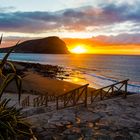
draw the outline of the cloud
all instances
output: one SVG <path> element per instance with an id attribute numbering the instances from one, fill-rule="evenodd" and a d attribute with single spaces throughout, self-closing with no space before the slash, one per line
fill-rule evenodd
<path id="1" fill-rule="evenodd" d="M 116 44 L 120 45 L 124 45 L 122 44 L 127 45 L 136 45 L 140 44 L 140 33 L 138 34 L 121 34 L 114 36 L 113 35 L 109 36 L 102 35 L 95 37 L 92 38 L 92 41 L 98 43 L 100 43 L 108 45 L 118 45 Z"/>
<path id="2" fill-rule="evenodd" d="M 100 31 L 104 32 L 104 28 L 109 26 L 118 24 L 126 22 L 131 22 L 135 24 L 137 24 L 137 28 L 139 28 L 140 27 L 139 23 L 140 19 L 140 8 L 138 4 L 133 5 L 128 3 L 124 3 L 118 4 L 108 3 L 110 4 L 103 4 L 97 7 L 88 6 L 79 8 L 67 9 L 55 12 L 45 12 L 47 11 L 42 12 L 38 11 L 30 12 L 5 12 L 1 11 L 0 14 L 0 31 L 15 32 L 34 33 L 38 33 L 57 30 L 78 31 L 84 31 L 86 32 L 87 30 L 93 32 L 95 28 L 100 28 Z M 126 32 L 130 30 L 136 31 L 137 33 L 137 30 L 130 28 L 132 29 L 127 29 Z"/>
<path id="3" fill-rule="evenodd" d="M 131 45 L 129 46 L 133 45 L 136 46 L 134 45 L 139 46 L 140 44 L 140 33 L 138 34 L 127 34 L 111 35 L 112 36 L 101 35 L 90 38 L 83 38 L 85 39 L 79 38 L 64 38 L 64 42 L 65 40 L 68 45 L 77 44 L 82 43 L 80 44 L 85 44 L 89 46 L 95 47 L 99 47 L 99 48 L 103 46 L 109 47 L 110 46 L 122 46 L 120 47 L 124 46 L 125 47 L 127 45 Z"/>
<path id="4" fill-rule="evenodd" d="M 0 7 L 0 11 L 3 12 L 9 12 L 15 10 L 16 8 L 12 6 L 8 6 L 10 7 Z"/>

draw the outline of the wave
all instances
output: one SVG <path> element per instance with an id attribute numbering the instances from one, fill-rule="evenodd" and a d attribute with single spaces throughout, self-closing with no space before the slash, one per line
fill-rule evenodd
<path id="1" fill-rule="evenodd" d="M 87 82 L 88 80 L 91 86 L 94 84 L 92 83 L 96 83 L 93 85 L 97 85 L 98 86 L 94 88 L 99 88 L 110 85 L 111 84 L 113 84 L 122 80 L 126 80 L 124 79 L 115 79 L 99 75 L 98 75 L 94 73 L 86 73 L 85 76 L 87 80 Z M 128 90 L 129 92 L 140 93 L 140 85 L 133 84 L 133 82 L 129 81 L 128 86 Z"/>
<path id="2" fill-rule="evenodd" d="M 81 74 L 86 80 L 85 82 L 90 84 L 90 86 L 97 88 L 103 87 L 111 84 L 128 78 L 129 76 L 130 80 L 128 86 L 128 91 L 133 92 L 139 92 L 140 94 L 140 73 L 139 75 L 140 69 L 140 65 L 138 65 L 140 61 L 140 57 L 132 56 L 127 56 L 123 57 L 123 60 L 120 56 L 106 55 L 97 55 L 99 56 L 92 55 L 88 56 L 90 55 L 85 56 L 81 55 L 80 57 L 75 57 L 71 55 L 58 55 L 32 54 L 11 54 L 9 58 L 10 60 L 15 61 L 28 62 L 32 63 L 49 64 L 62 66 L 62 67 L 66 68 L 70 67 L 73 72 L 76 70 L 80 72 Z M 1 59 L 3 55 L 0 55 Z"/>

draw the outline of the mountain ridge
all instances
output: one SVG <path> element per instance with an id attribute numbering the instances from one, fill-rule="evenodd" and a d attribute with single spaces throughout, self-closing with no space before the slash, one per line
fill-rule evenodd
<path id="1" fill-rule="evenodd" d="M 65 42 L 58 37 L 56 36 L 49 36 L 51 37 L 47 37 L 39 39 L 28 40 L 21 43 L 17 45 L 17 46 L 14 50 L 15 53 L 35 53 L 50 54 L 68 54 L 69 52 L 65 43 Z M 7 52 L 9 48 L 2 48 L 1 47 L 0 52 Z"/>

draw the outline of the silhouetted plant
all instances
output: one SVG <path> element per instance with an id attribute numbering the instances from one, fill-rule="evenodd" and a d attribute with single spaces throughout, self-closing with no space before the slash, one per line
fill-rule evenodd
<path id="1" fill-rule="evenodd" d="M 21 109 L 17 109 L 17 108 L 13 106 L 11 107 L 10 108 L 8 104 L 10 100 L 5 99 L 1 101 L 0 102 L 0 140 L 23 140 L 27 135 L 29 140 L 29 136 L 33 135 L 30 132 L 30 125 L 27 123 L 23 121 L 23 118 L 20 112 L 21 112 Z M 2 81 L 0 85 L 0 100 L 7 86 L 13 81 L 15 80 L 18 91 L 19 100 L 20 102 L 21 90 L 21 78 L 18 74 L 17 76 L 16 70 L 13 64 L 12 63 L 7 61 L 7 59 L 10 54 L 13 50 L 18 44 L 18 42 L 14 47 L 10 48 L 8 52 L 6 53 L 4 57 L 0 62 L 0 77 Z M 2 72 L 7 70 L 3 68 L 7 65 L 11 68 L 12 72 L 4 74 L 4 73 Z M 2 35 L 0 39 L 0 45 L 2 41 Z"/>
<path id="2" fill-rule="evenodd" d="M 17 86 L 19 98 L 19 102 L 20 101 L 21 91 L 21 78 L 20 76 L 16 74 L 16 70 L 13 64 L 12 63 L 7 61 L 7 59 L 10 54 L 13 50 L 18 44 L 18 43 L 13 47 L 9 49 L 9 50 L 4 57 L 0 62 L 0 77 L 2 81 L 1 85 L 0 86 L 0 100 L 2 96 L 4 92 L 4 91 L 9 84 L 13 81 L 15 81 Z M 12 72 L 8 74 L 7 75 L 3 74 L 3 70 L 6 65 L 7 65 L 11 68 L 13 72 Z M 0 45 L 2 41 L 2 35 L 0 39 Z"/>
<path id="3" fill-rule="evenodd" d="M 10 107 L 6 105 L 8 104 L 10 100 L 4 99 L 4 100 L 0 102 L 0 140 L 15 140 L 19 139 L 21 140 L 22 138 L 27 136 L 28 138 L 31 134 L 30 133 L 30 125 L 26 122 L 24 121 L 22 116 L 20 112 L 22 110 L 20 109 L 16 109 L 14 106 Z"/>

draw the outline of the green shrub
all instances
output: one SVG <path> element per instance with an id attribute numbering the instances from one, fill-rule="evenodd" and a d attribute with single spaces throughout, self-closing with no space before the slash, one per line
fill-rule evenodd
<path id="1" fill-rule="evenodd" d="M 10 54 L 13 50 L 18 44 L 18 43 L 13 47 L 9 49 L 9 50 L 4 57 L 0 62 L 0 77 L 2 80 L 2 82 L 0 86 L 0 100 L 2 96 L 4 92 L 4 91 L 9 84 L 13 81 L 15 81 L 17 86 L 19 98 L 19 102 L 20 101 L 21 91 L 21 78 L 20 76 L 16 74 L 16 70 L 13 64 L 12 63 L 7 61 L 7 59 Z M 7 65 L 11 68 L 13 72 L 6 75 L 3 74 L 3 70 L 6 65 Z M 1 45 L 2 39 L 2 38 L 1 36 L 0 43 Z"/>
<path id="2" fill-rule="evenodd" d="M 28 123 L 24 122 L 23 118 L 20 112 L 21 110 L 22 109 L 17 109 L 13 106 L 10 107 L 8 106 L 7 105 L 10 100 L 8 100 L 4 99 L 4 100 L 0 102 L 0 140 L 15 140 L 20 139 L 20 140 L 26 137 L 27 136 L 28 138 L 31 134 L 30 133 L 30 125 Z"/>
<path id="3" fill-rule="evenodd" d="M 21 109 L 17 109 L 13 106 L 10 107 L 8 104 L 10 100 L 4 99 L 2 102 L 1 98 L 4 93 L 5 89 L 13 80 L 14 82 L 15 80 L 18 91 L 19 101 L 20 103 L 21 89 L 21 78 L 18 74 L 17 76 L 16 70 L 13 64 L 12 63 L 7 61 L 7 59 L 10 54 L 17 45 L 13 46 L 15 47 L 10 48 L 8 52 L 6 53 L 4 57 L 0 62 L 0 77 L 2 81 L 2 82 L 0 85 L 0 140 L 17 140 L 17 139 L 21 140 L 28 136 L 27 140 L 31 136 L 30 127 L 31 126 L 27 123 L 23 121 L 23 118 L 20 112 L 21 112 Z M 10 73 L 3 74 L 3 71 L 7 70 L 3 68 L 7 65 L 11 68 L 12 72 Z M 2 37 L 2 36 L 1 35 L 0 43 L 1 45 Z"/>

